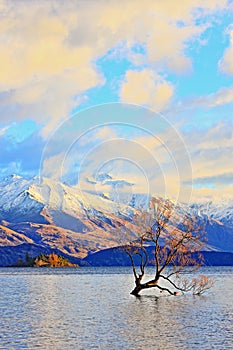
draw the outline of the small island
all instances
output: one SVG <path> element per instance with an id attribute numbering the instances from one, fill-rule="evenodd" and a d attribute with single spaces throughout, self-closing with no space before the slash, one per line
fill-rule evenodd
<path id="1" fill-rule="evenodd" d="M 26 260 L 19 258 L 16 263 L 11 266 L 12 267 L 55 267 L 59 268 L 64 267 L 78 267 L 78 265 L 72 263 L 67 259 L 62 256 L 56 254 L 52 252 L 51 254 L 41 254 L 33 258 L 27 253 L 25 259 Z"/>

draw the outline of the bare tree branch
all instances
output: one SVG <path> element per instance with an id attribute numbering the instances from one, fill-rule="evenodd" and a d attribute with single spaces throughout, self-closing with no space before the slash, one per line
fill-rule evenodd
<path id="1" fill-rule="evenodd" d="M 173 295 L 178 293 L 158 284 L 161 278 L 166 281 L 176 290 L 184 292 L 191 291 L 195 294 L 201 294 L 212 287 L 213 283 L 210 279 L 205 276 L 201 276 L 198 278 L 193 278 L 190 282 L 187 278 L 177 279 L 180 275 L 195 270 L 201 266 L 201 258 L 198 254 L 202 245 L 202 229 L 194 216 L 184 215 L 182 219 L 176 212 L 173 204 L 167 200 L 152 198 L 147 211 L 139 210 L 136 214 L 134 218 L 138 228 L 138 238 L 127 244 L 124 248 L 130 259 L 135 279 L 135 288 L 130 294 L 137 295 L 144 289 L 156 287 L 161 291 L 165 291 Z M 142 282 L 149 259 L 147 248 L 149 246 L 154 246 L 154 257 L 155 275 L 154 279 L 144 283 Z M 138 273 L 133 256 L 139 257 L 139 265 L 140 273 Z M 172 271 L 165 272 L 169 266 L 172 266 Z M 176 280 L 171 278 L 176 276 Z"/>

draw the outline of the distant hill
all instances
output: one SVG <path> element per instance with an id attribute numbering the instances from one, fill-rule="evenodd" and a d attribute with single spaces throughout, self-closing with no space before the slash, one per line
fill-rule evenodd
<path id="1" fill-rule="evenodd" d="M 129 257 L 119 248 L 112 248 L 90 254 L 83 260 L 92 266 L 132 266 Z M 209 266 L 233 266 L 233 253 L 226 252 L 206 251 L 201 252 L 203 259 L 204 265 Z M 148 247 L 147 249 L 149 257 L 149 260 L 153 261 L 153 247 Z M 140 265 L 140 259 L 135 258 L 136 265 Z M 148 265 L 154 266 L 149 263 Z"/>

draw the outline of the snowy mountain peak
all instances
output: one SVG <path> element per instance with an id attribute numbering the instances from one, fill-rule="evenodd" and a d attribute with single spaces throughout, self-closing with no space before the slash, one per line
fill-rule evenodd
<path id="1" fill-rule="evenodd" d="M 28 243 L 27 237 L 36 244 L 54 247 L 62 246 L 63 251 L 75 256 L 102 249 L 120 244 L 119 235 L 122 226 L 128 228 L 134 237 L 139 228 L 133 223 L 132 217 L 138 208 L 147 208 L 151 197 L 146 194 L 134 194 L 117 197 L 122 200 L 115 201 L 111 193 L 82 191 L 77 185 L 72 187 L 45 177 L 38 183 L 38 178 L 27 180 L 17 176 L 11 177 L 0 182 L 0 218 L 2 225 L 25 236 L 14 236 L 15 243 L 19 242 L 19 238 Z M 178 203 L 175 207 L 176 213 L 181 217 L 186 213 L 195 215 L 200 220 L 205 220 L 211 246 L 221 250 L 233 251 L 233 236 L 232 232 L 233 222 L 233 206 L 228 207 L 223 205 L 216 206 L 212 203 L 195 204 L 188 206 Z M 6 231 L 2 235 L 4 242 L 10 243 L 10 234 L 5 239 Z"/>

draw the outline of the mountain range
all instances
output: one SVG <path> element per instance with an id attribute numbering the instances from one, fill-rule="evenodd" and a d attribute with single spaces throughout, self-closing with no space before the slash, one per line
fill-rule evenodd
<path id="1" fill-rule="evenodd" d="M 14 264 L 17 259 L 25 257 L 26 253 L 36 256 L 41 253 L 48 254 L 54 252 L 67 258 L 73 263 L 84 264 L 88 262 L 88 257 L 107 249 L 117 247 L 123 243 L 122 228 L 126 229 L 132 238 L 136 237 L 138 230 L 132 219 L 134 214 L 141 205 L 145 206 L 148 201 L 148 196 L 133 194 L 130 201 L 123 203 L 116 202 L 108 195 L 101 193 L 92 193 L 83 191 L 77 186 L 69 186 L 54 180 L 46 178 L 40 179 L 36 177 L 28 180 L 16 175 L 12 175 L 0 180 L 0 266 L 6 266 Z M 204 220 L 208 241 L 205 247 L 206 251 L 226 252 L 233 253 L 233 202 L 215 204 L 210 202 L 186 206 L 182 203 L 182 211 L 194 214 L 200 221 Z"/>

